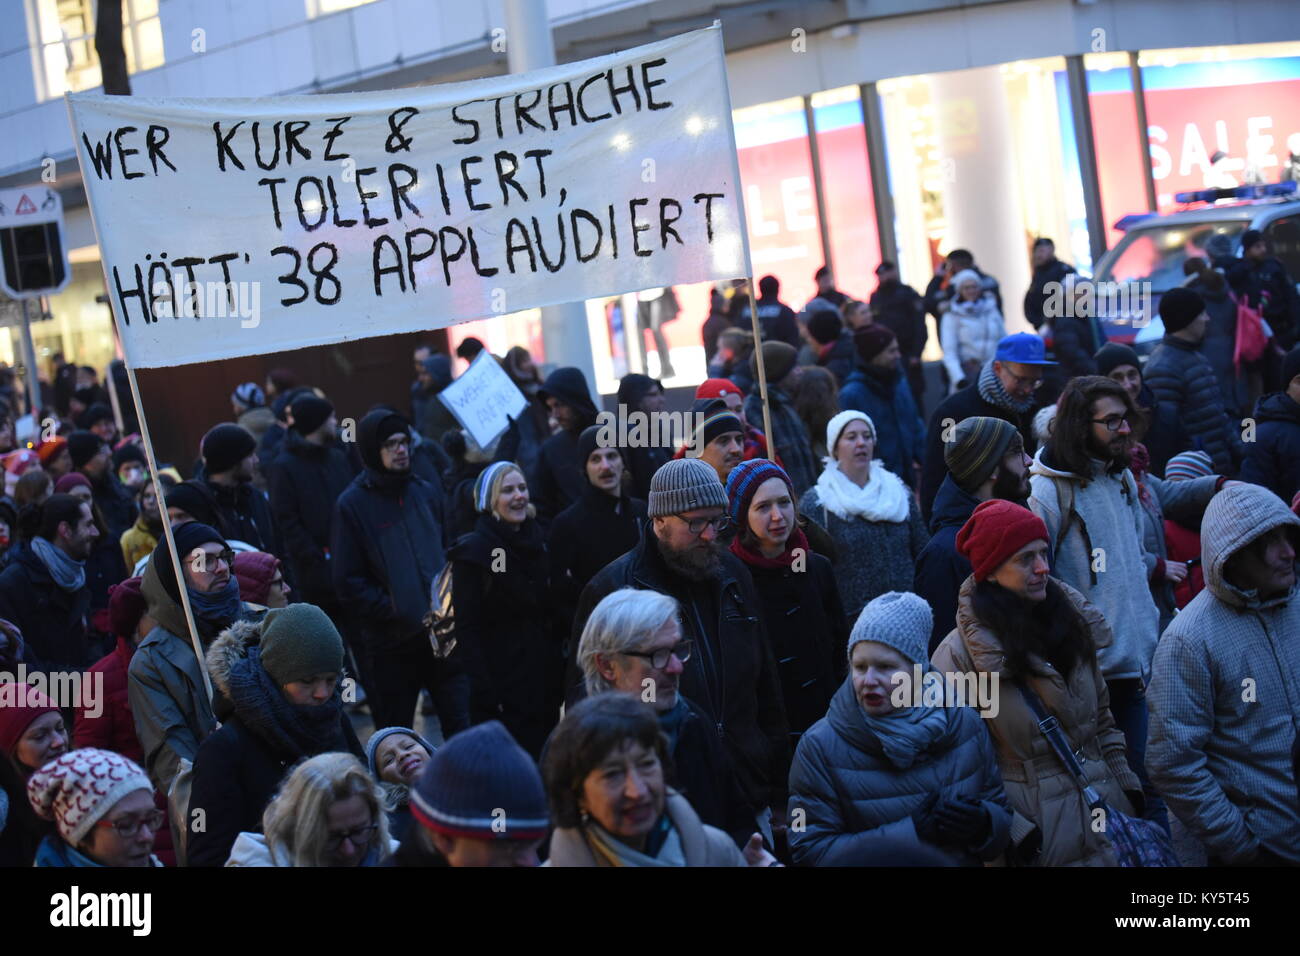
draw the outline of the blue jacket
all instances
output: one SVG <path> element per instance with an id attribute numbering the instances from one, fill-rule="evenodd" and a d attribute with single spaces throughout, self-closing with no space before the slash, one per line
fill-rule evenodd
<path id="1" fill-rule="evenodd" d="M 938 645 L 955 628 L 959 588 L 972 572 L 970 561 L 957 552 L 955 542 L 957 534 L 979 504 L 979 500 L 961 489 L 948 474 L 944 479 L 935 498 L 930 525 L 932 536 L 916 560 L 913 591 L 929 603 L 933 612 L 933 625 L 928 651 L 933 654 Z"/>
<path id="2" fill-rule="evenodd" d="M 1267 487 L 1289 504 L 1300 488 L 1300 406 L 1285 393 L 1275 393 L 1262 397 L 1257 404 L 1254 416 L 1257 422 L 1256 441 L 1246 444 L 1246 455 L 1240 475 L 1242 480 Z"/>
<path id="3" fill-rule="evenodd" d="M 913 399 L 906 377 L 901 375 L 892 385 L 882 382 L 858 365 L 849 376 L 839 393 L 841 409 L 862 411 L 872 419 L 876 430 L 875 458 L 881 460 L 889 470 L 904 480 L 912 488 L 916 483 L 913 464 L 924 462 L 926 430 Z"/>
<path id="4" fill-rule="evenodd" d="M 1009 842 L 1012 816 L 988 730 L 977 711 L 969 707 L 953 707 L 947 728 L 911 766 L 901 769 L 892 763 L 865 719 L 849 676 L 835 694 L 826 717 L 814 724 L 800 741 L 790 775 L 790 814 L 798 822 L 797 811 L 803 811 L 803 827 L 790 826 L 790 848 L 795 865 L 830 866 L 888 865 L 946 857 L 954 865 L 973 865 L 999 857 Z M 920 840 L 910 815 L 935 792 L 977 798 L 991 817 L 992 828 L 984 844 L 970 847 L 936 846 Z"/>

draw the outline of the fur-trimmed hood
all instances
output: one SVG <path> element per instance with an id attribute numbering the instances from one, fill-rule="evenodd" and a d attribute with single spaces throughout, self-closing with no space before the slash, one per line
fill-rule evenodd
<path id="1" fill-rule="evenodd" d="M 260 644 L 261 634 L 261 621 L 238 621 L 229 628 L 221 632 L 208 649 L 206 656 L 207 667 L 215 689 L 224 697 L 229 698 L 231 670 L 238 661 L 247 657 L 249 649 Z"/>

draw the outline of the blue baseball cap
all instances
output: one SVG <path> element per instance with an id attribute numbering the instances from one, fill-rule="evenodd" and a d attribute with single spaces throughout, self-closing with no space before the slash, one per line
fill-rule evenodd
<path id="1" fill-rule="evenodd" d="M 1020 364 L 1048 366 L 1058 364 L 1045 358 L 1045 343 L 1037 334 L 1025 332 L 1008 335 L 999 341 L 995 355 L 995 360 Z"/>

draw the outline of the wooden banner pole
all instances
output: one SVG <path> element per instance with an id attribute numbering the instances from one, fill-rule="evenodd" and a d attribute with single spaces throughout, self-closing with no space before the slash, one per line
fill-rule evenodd
<path id="1" fill-rule="evenodd" d="M 757 313 L 756 301 L 754 295 L 754 279 L 750 275 L 747 279 L 747 289 L 754 340 L 754 348 L 763 414 L 763 425 L 767 449 L 768 458 L 775 463 L 777 454 L 774 436 L 772 432 L 766 373 L 762 345 L 761 327 Z"/>

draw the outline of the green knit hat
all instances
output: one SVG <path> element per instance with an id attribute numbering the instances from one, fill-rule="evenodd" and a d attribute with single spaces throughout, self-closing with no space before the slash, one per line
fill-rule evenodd
<path id="1" fill-rule="evenodd" d="M 319 607 L 303 602 L 267 612 L 262 624 L 260 657 L 263 666 L 278 685 L 324 673 L 341 673 L 344 661 L 343 641 L 332 621 Z"/>

